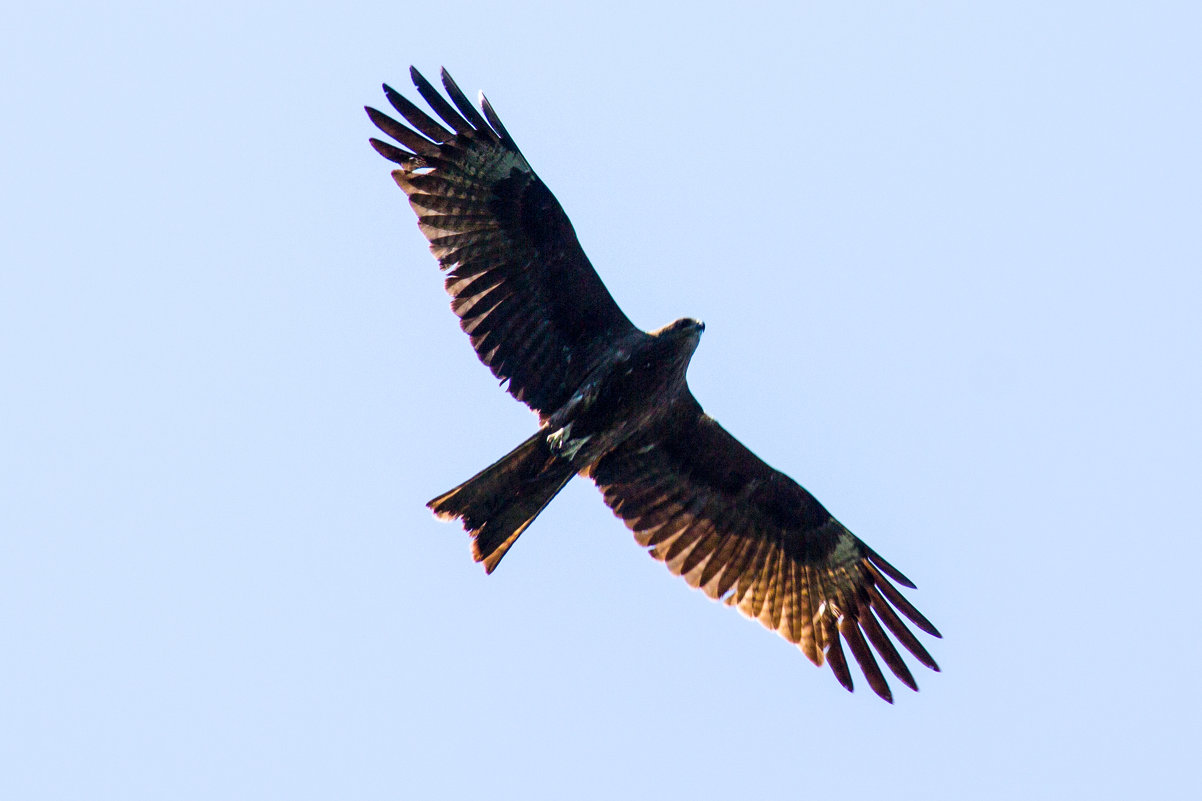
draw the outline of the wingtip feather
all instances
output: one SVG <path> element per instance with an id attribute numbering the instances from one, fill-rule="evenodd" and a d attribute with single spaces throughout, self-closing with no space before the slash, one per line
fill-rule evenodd
<path id="1" fill-rule="evenodd" d="M 396 164 L 405 164 L 415 155 L 373 137 L 369 139 L 369 143 L 380 155 Z"/>
<path id="2" fill-rule="evenodd" d="M 512 146 L 513 140 L 486 96 L 481 92 L 479 95 L 479 101 L 483 112 L 489 124 L 503 141 Z"/>
<path id="3" fill-rule="evenodd" d="M 864 546 L 868 559 L 880 570 L 903 586 L 910 589 L 917 589 L 916 584 L 907 577 L 900 571 L 877 553 L 866 546 Z"/>

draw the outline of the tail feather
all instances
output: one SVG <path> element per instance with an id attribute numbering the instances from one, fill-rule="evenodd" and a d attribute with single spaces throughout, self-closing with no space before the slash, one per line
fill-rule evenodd
<path id="1" fill-rule="evenodd" d="M 495 463 L 460 485 L 428 502 L 427 506 L 441 519 L 460 519 L 473 540 L 473 557 L 484 564 L 487 573 L 491 573 L 516 539 L 575 474 L 574 468 L 566 461 L 555 456 L 547 445 L 545 435 L 540 431 Z"/>

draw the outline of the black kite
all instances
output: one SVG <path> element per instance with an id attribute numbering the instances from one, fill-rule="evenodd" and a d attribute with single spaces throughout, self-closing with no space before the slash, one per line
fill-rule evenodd
<path id="1" fill-rule="evenodd" d="M 411 128 L 370 107 L 370 120 L 403 147 L 372 139 L 376 151 L 401 166 L 391 174 L 407 195 L 443 272 L 452 307 L 481 361 L 540 417 L 540 429 L 504 458 L 427 505 L 441 518 L 458 518 L 473 539 L 473 555 L 491 573 L 520 534 L 577 473 L 592 479 L 641 545 L 689 583 L 778 632 L 820 666 L 825 660 L 845 689 L 854 687 L 840 638 L 846 643 L 873 690 L 887 701 L 893 697 L 872 650 L 905 685 L 917 690 L 914 678 L 886 631 L 927 668 L 939 668 L 901 617 L 936 638 L 940 633 L 889 582 L 916 586 L 840 524 L 812 495 L 784 474 L 764 463 L 706 414 L 690 392 L 684 375 L 705 325 L 685 317 L 649 334 L 634 326 L 616 304 L 588 260 L 562 207 L 534 172 L 484 96 L 477 111 L 444 69 L 445 98 L 414 68 L 412 80 L 441 123 L 385 84 L 385 96 Z"/>

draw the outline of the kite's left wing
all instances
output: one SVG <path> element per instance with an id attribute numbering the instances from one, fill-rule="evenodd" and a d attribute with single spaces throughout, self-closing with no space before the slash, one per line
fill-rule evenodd
<path id="1" fill-rule="evenodd" d="M 917 684 L 886 630 L 922 664 L 938 671 L 936 663 L 897 613 L 931 636 L 940 636 L 935 627 L 902 596 L 889 579 L 913 589 L 913 584 L 834 519 L 812 495 L 787 476 L 770 467 L 704 413 L 690 392 L 676 402 L 665 424 L 605 456 L 590 472 L 612 510 L 634 531 L 636 540 L 678 575 L 792 641 L 818 666 L 828 661 L 839 682 L 850 691 L 854 686 L 839 638 L 843 638 L 874 692 L 892 702 L 892 693 L 874 657 L 873 649 L 903 683 L 916 690 Z"/>
<path id="2" fill-rule="evenodd" d="M 392 175 L 407 195 L 431 249 L 446 275 L 445 284 L 454 309 L 480 360 L 508 385 L 509 392 L 544 417 L 564 405 L 595 365 L 595 360 L 622 340 L 645 336 L 621 311 L 588 260 L 562 207 L 530 166 L 488 102 L 483 98 L 478 112 L 444 69 L 441 75 L 446 98 L 414 68 L 412 82 L 440 120 L 433 118 L 386 84 L 385 95 L 408 125 L 367 107 L 371 120 L 404 148 L 376 139 L 369 140 L 379 153 L 400 166 Z"/>

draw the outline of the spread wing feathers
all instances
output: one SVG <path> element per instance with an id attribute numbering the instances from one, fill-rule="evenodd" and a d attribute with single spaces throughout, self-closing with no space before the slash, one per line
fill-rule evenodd
<path id="1" fill-rule="evenodd" d="M 690 394 L 685 396 L 671 413 L 667 424 L 603 457 L 590 473 L 613 511 L 633 530 L 636 540 L 675 574 L 795 643 L 816 666 L 828 662 L 838 681 L 851 692 L 853 683 L 841 642 L 846 644 L 872 690 L 891 703 L 892 694 L 873 651 L 899 680 L 916 691 L 917 683 L 887 632 L 921 663 L 938 672 L 937 664 L 902 619 L 933 636 L 941 636 L 931 623 L 906 600 L 888 579 L 913 589 L 913 584 L 834 519 L 805 489 L 758 458 L 702 411 Z"/>
<path id="2" fill-rule="evenodd" d="M 403 147 L 374 139 L 370 142 L 380 154 L 401 166 L 392 175 L 407 195 L 442 270 L 455 311 L 478 356 L 517 398 L 545 417 L 568 400 L 571 391 L 583 381 L 596 354 L 618 338 L 640 335 L 614 301 L 589 262 L 563 209 L 531 168 L 483 95 L 480 114 L 444 69 L 441 74 L 445 98 L 415 69 L 411 69 L 412 81 L 441 123 L 385 84 L 384 94 L 408 126 L 372 108 L 365 109 L 373 123 Z"/>

